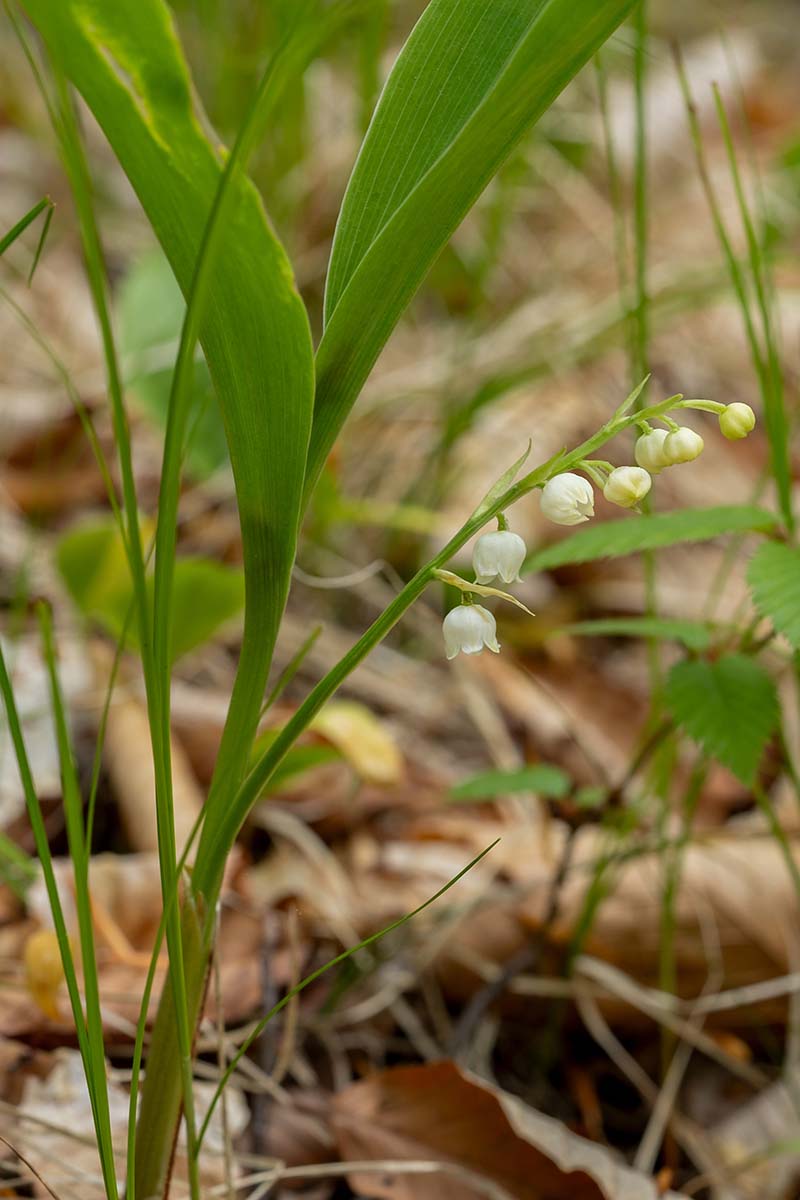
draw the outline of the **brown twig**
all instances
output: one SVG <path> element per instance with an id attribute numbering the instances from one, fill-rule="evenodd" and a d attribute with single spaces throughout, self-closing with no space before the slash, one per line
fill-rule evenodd
<path id="1" fill-rule="evenodd" d="M 28 1159 L 9 1141 L 4 1136 L 0 1134 L 0 1141 L 19 1159 L 46 1191 L 55 1200 L 60 1200 L 59 1196 L 53 1190 L 42 1177 L 38 1171 Z"/>

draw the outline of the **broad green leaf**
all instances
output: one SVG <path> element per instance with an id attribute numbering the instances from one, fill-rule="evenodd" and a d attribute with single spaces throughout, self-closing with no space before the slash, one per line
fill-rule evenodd
<path id="1" fill-rule="evenodd" d="M 312 407 L 313 363 L 308 321 L 285 254 L 269 226 L 257 192 L 248 180 L 239 175 L 234 182 L 235 200 L 214 259 L 200 338 L 224 419 L 239 505 L 248 606 L 242 659 L 248 666 L 247 690 L 260 702 L 287 590 L 295 547 Z M 163 0 L 59 0 L 25 0 L 25 7 L 58 65 L 77 87 L 102 128 L 138 196 L 184 295 L 189 293 L 203 232 L 222 173 L 221 150 L 207 138 L 169 10 Z"/>
<path id="2" fill-rule="evenodd" d="M 667 705 L 676 721 L 705 751 L 727 767 L 746 785 L 753 784 L 764 748 L 777 726 L 779 717 L 778 700 L 774 683 L 763 667 L 752 659 L 739 654 L 732 654 L 713 661 L 685 661 L 673 667 L 666 682 L 665 695 Z"/>
<path id="3" fill-rule="evenodd" d="M 591 525 L 530 556 L 522 571 L 547 570 L 564 565 L 588 562 L 603 558 L 624 556 L 639 551 L 662 548 L 681 543 L 708 540 L 724 534 L 755 531 L 768 532 L 777 525 L 777 517 L 768 511 L 747 505 L 681 510 L 668 513 L 626 518 Z"/>
<path id="4" fill-rule="evenodd" d="M 711 631 L 707 625 L 698 621 L 641 616 L 637 617 L 603 618 L 573 623 L 562 628 L 561 632 L 574 635 L 603 636 L 618 636 L 665 639 L 679 641 L 692 650 L 704 650 L 711 642 Z"/>
<path id="5" fill-rule="evenodd" d="M 166 258 L 160 250 L 154 250 L 137 261 L 123 281 L 119 290 L 117 306 L 120 349 L 124 363 L 126 384 L 146 414 L 161 429 L 165 429 L 172 382 L 172 362 L 180 333 L 186 306 L 182 294 Z M 222 417 L 206 363 L 201 359 L 195 363 L 194 384 L 186 450 L 186 468 L 198 479 L 207 478 L 228 461 L 227 442 Z"/>
<path id="6" fill-rule="evenodd" d="M 371 123 L 343 203 L 332 252 L 326 296 L 326 328 L 317 356 L 317 391 L 306 490 L 310 492 L 336 436 L 386 340 L 438 254 L 504 160 L 567 83 L 634 6 L 630 0 L 464 0 L 431 0 L 395 65 Z"/>
<path id="7" fill-rule="evenodd" d="M 770 619 L 775 629 L 786 637 L 795 649 L 800 649 L 800 551 L 781 543 L 767 542 L 758 549 L 748 565 L 747 576 L 755 606 L 760 614 Z"/>
<path id="8" fill-rule="evenodd" d="M 57 550 L 58 567 L 74 601 L 84 615 L 97 621 L 117 638 L 126 630 L 129 645 L 138 646 L 135 622 L 127 622 L 133 591 L 127 559 L 117 526 L 110 520 L 79 527 L 63 536 Z M 210 639 L 222 625 L 240 613 L 244 604 L 244 579 L 241 571 L 202 558 L 184 557 L 176 561 L 173 600 L 175 617 L 172 630 L 171 657 L 173 661 Z M 148 579 L 148 585 L 152 596 L 152 580 Z"/>
<path id="9" fill-rule="evenodd" d="M 534 764 L 514 770 L 492 770 L 481 773 L 453 787 L 450 792 L 450 799 L 454 802 L 481 801 L 508 794 L 531 792 L 548 797 L 559 798 L 567 794 L 571 786 L 571 780 L 567 773 L 555 766 L 548 764 Z"/>

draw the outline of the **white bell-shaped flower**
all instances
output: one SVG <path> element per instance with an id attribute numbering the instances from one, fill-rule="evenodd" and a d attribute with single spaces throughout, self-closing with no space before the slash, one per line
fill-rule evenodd
<path id="1" fill-rule="evenodd" d="M 649 431 L 638 438 L 635 445 L 635 455 L 636 463 L 651 474 L 657 474 L 671 463 L 664 455 L 664 443 L 667 436 L 667 430 L 658 428 Z"/>
<path id="2" fill-rule="evenodd" d="M 693 430 L 687 427 L 681 427 L 667 434 L 663 447 L 663 453 L 669 465 L 675 465 L 692 461 L 702 453 L 704 446 L 704 442 L 701 436 Z"/>
<path id="3" fill-rule="evenodd" d="M 460 651 L 468 655 L 480 653 L 485 646 L 494 653 L 499 653 L 500 649 L 496 634 L 496 622 L 492 613 L 482 606 L 475 604 L 462 604 L 449 611 L 443 620 L 443 633 L 447 659 L 454 659 Z"/>
<path id="4" fill-rule="evenodd" d="M 737 440 L 747 437 L 756 424 L 756 417 L 754 411 L 749 405 L 739 402 L 735 402 L 728 405 L 719 417 L 720 430 L 725 437 L 730 440 Z"/>
<path id="5" fill-rule="evenodd" d="M 569 526 L 584 522 L 594 515 L 594 496 L 592 487 L 586 479 L 574 473 L 567 472 L 555 476 L 546 483 L 541 494 L 541 510 L 544 516 L 554 523 Z"/>
<path id="6" fill-rule="evenodd" d="M 636 466 L 622 466 L 614 469 L 610 474 L 603 489 L 605 498 L 613 503 L 626 508 L 634 507 L 650 490 L 652 482 L 650 474 L 643 468 Z"/>
<path id="7" fill-rule="evenodd" d="M 477 582 L 484 585 L 498 576 L 505 584 L 520 581 L 520 569 L 527 553 L 525 541 L 518 535 L 509 530 L 499 530 L 482 534 L 475 543 L 473 554 L 473 566 Z"/>

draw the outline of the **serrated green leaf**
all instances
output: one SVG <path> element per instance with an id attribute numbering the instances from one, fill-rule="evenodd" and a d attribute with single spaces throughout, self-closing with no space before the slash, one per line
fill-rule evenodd
<path id="1" fill-rule="evenodd" d="M 454 802 L 478 802 L 506 794 L 533 792 L 547 797 L 560 798 L 569 791 L 571 784 L 570 776 L 558 767 L 548 764 L 534 764 L 515 770 L 490 770 L 477 775 L 450 789 L 450 799 Z"/>
<path id="2" fill-rule="evenodd" d="M 59 570 L 75 603 L 84 615 L 97 621 L 111 634 L 118 638 L 125 630 L 129 646 L 139 647 L 135 623 L 127 621 L 133 592 L 127 559 L 117 526 L 110 520 L 80 526 L 62 537 L 57 548 L 57 562 Z M 186 556 L 177 560 L 175 567 L 174 592 L 174 621 L 172 630 L 171 657 L 173 661 L 208 641 L 222 625 L 240 613 L 244 604 L 244 578 L 242 572 L 207 559 Z M 152 580 L 148 579 L 149 593 L 152 597 Z"/>
<path id="3" fill-rule="evenodd" d="M 800 551 L 781 543 L 766 542 L 757 551 L 749 563 L 747 575 L 755 607 L 761 615 L 770 619 L 776 631 L 784 635 L 795 649 L 800 649 Z"/>
<path id="4" fill-rule="evenodd" d="M 635 617 L 605 618 L 574 623 L 563 627 L 560 632 L 575 635 L 600 636 L 621 636 L 664 639 L 679 641 L 690 649 L 701 650 L 707 648 L 711 640 L 711 632 L 708 626 L 700 622 L 688 620 L 641 616 Z"/>
<path id="5" fill-rule="evenodd" d="M 431 0 L 395 65 L 370 126 L 343 203 L 333 247 L 326 294 L 326 328 L 317 356 L 317 386 L 306 490 L 309 494 L 338 432 L 385 342 L 433 262 L 476 199 L 519 141 L 581 67 L 633 7 L 631 0 L 472 0 Z"/>
<path id="6" fill-rule="evenodd" d="M 739 654 L 731 654 L 714 661 L 689 661 L 676 664 L 669 673 L 665 689 L 666 703 L 676 721 L 706 752 L 728 768 L 746 785 L 753 785 L 765 745 L 778 726 L 779 710 L 775 685 L 763 667 L 752 659 Z"/>
<path id="7" fill-rule="evenodd" d="M 591 525 L 530 556 L 523 568 L 524 573 L 592 561 L 607 557 L 618 557 L 645 550 L 662 548 L 681 543 L 703 541 L 725 534 L 755 531 L 767 532 L 776 527 L 777 517 L 766 510 L 746 505 L 681 510 L 674 512 L 633 517 Z"/>

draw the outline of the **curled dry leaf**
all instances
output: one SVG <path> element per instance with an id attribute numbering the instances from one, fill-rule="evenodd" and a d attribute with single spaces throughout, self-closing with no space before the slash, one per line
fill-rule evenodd
<path id="1" fill-rule="evenodd" d="M 343 1160 L 366 1161 L 399 1160 L 443 1165 L 441 1172 L 418 1174 L 353 1172 L 351 1182 L 354 1189 L 379 1200 L 541 1200 L 656 1200 L 660 1192 L 653 1181 L 613 1158 L 609 1151 L 571 1133 L 564 1125 L 527 1107 L 522 1101 L 445 1062 L 387 1070 L 345 1089 L 334 1100 L 333 1123 Z"/>

